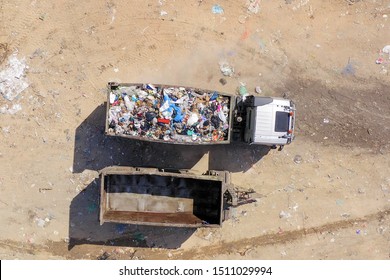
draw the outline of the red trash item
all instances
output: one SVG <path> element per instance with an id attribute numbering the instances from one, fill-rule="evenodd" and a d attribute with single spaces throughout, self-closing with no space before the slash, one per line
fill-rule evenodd
<path id="1" fill-rule="evenodd" d="M 376 61 L 376 64 L 382 64 L 384 60 L 382 60 L 384 59 L 380 57 L 380 59 L 379 57 Z"/>
<path id="2" fill-rule="evenodd" d="M 170 122 L 170 120 L 166 119 L 159 118 L 157 119 L 158 123 L 160 123 L 169 124 Z"/>

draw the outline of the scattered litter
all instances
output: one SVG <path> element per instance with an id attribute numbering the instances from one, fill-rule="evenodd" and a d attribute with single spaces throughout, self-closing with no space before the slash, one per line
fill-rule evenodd
<path id="1" fill-rule="evenodd" d="M 37 217 L 35 219 L 36 224 L 40 227 L 43 228 L 49 223 L 50 223 L 51 219 L 53 219 L 53 216 L 49 215 L 48 214 L 45 218 L 41 218 Z"/>
<path id="2" fill-rule="evenodd" d="M 223 85 L 225 85 L 227 82 L 225 78 L 222 78 L 218 81 Z"/>
<path id="3" fill-rule="evenodd" d="M 234 72 L 234 68 L 233 67 L 228 64 L 230 63 L 225 62 L 221 62 L 219 63 L 220 67 L 220 70 L 224 76 L 229 76 L 229 77 L 233 76 Z"/>
<path id="4" fill-rule="evenodd" d="M 261 94 L 262 92 L 262 90 L 261 90 L 260 86 L 256 86 L 255 88 L 255 92 L 258 94 Z"/>
<path id="5" fill-rule="evenodd" d="M 361 232 L 361 230 L 359 228 L 357 231 L 356 229 L 356 234 L 360 234 Z"/>
<path id="6" fill-rule="evenodd" d="M 40 218 L 37 219 L 37 224 L 38 226 L 43 228 L 44 227 L 46 223 L 45 220 L 44 220 Z"/>
<path id="7" fill-rule="evenodd" d="M 170 258 L 174 255 L 170 252 L 168 254 L 169 259 Z"/>
<path id="8" fill-rule="evenodd" d="M 379 56 L 376 60 L 375 63 L 378 64 L 389 64 L 390 62 L 390 45 L 385 45 L 379 52 Z M 385 53 L 389 55 L 389 58 L 387 59 L 383 57 Z"/>
<path id="9" fill-rule="evenodd" d="M 283 211 L 282 210 L 279 214 L 279 218 L 290 218 L 291 216 L 291 214 L 287 212 Z"/>
<path id="10" fill-rule="evenodd" d="M 0 72 L 0 91 L 4 98 L 10 101 L 17 97 L 20 93 L 26 89 L 29 85 L 25 76 L 25 71 L 28 67 L 25 63 L 24 59 L 19 60 L 15 53 L 9 57 L 8 63 L 5 69 Z"/>
<path id="11" fill-rule="evenodd" d="M 118 71 L 119 73 L 119 69 L 118 68 L 114 68 L 113 71 L 117 73 Z"/>
<path id="12" fill-rule="evenodd" d="M 381 57 L 380 57 L 374 62 L 377 64 L 382 64 L 384 61 L 385 60 Z"/>
<path id="13" fill-rule="evenodd" d="M 12 115 L 16 113 L 21 110 L 22 110 L 22 108 L 20 104 L 16 104 L 12 105 L 11 109 L 7 104 L 5 105 L 4 106 L 0 108 L 0 113 L 3 114 L 8 114 Z"/>
<path id="14" fill-rule="evenodd" d="M 163 10 L 160 12 L 160 16 L 164 16 L 168 15 L 168 12 L 167 12 Z"/>
<path id="15" fill-rule="evenodd" d="M 212 13 L 215 14 L 223 14 L 224 10 L 223 9 L 220 5 L 216 4 L 213 6 L 212 7 Z"/>
<path id="16" fill-rule="evenodd" d="M 328 118 L 324 118 L 323 121 L 323 123 L 328 124 L 330 122 Z"/>
<path id="17" fill-rule="evenodd" d="M 296 155 L 293 160 L 295 162 L 293 163 L 300 164 L 302 161 L 302 156 L 298 155 Z"/>
<path id="18" fill-rule="evenodd" d="M 10 126 L 4 126 L 6 127 L 2 127 L 2 132 L 5 133 L 9 133 L 10 131 Z"/>
<path id="19" fill-rule="evenodd" d="M 333 239 L 332 237 L 330 240 L 331 243 L 334 243 L 335 241 L 334 237 Z"/>
<path id="20" fill-rule="evenodd" d="M 238 93 L 242 96 L 244 97 L 248 95 L 248 91 L 247 91 L 245 83 L 241 82 L 240 81 L 240 86 L 238 88 Z"/>
<path id="21" fill-rule="evenodd" d="M 113 89 L 110 95 L 110 107 L 108 116 L 109 132 L 113 133 L 146 138 L 157 140 L 160 139 L 169 142 L 209 142 L 226 141 L 228 136 L 229 104 L 230 100 L 230 96 L 223 96 L 217 92 L 208 92 L 198 89 L 179 87 L 156 87 L 149 84 L 135 86 L 123 86 Z"/>
<path id="22" fill-rule="evenodd" d="M 387 227 L 381 226 L 377 228 L 377 232 L 380 234 L 384 234 L 384 233 L 387 229 Z"/>
<path id="23" fill-rule="evenodd" d="M 346 213 L 342 213 L 340 216 L 344 218 L 349 218 L 350 216 L 350 214 Z"/>
<path id="24" fill-rule="evenodd" d="M 259 5 L 259 1 L 261 0 L 248 0 L 247 3 L 247 10 L 249 13 L 256 14 L 258 13 L 260 9 Z"/>
<path id="25" fill-rule="evenodd" d="M 390 56 L 390 45 L 386 45 L 382 50 L 383 53 L 389 54 L 389 58 Z"/>

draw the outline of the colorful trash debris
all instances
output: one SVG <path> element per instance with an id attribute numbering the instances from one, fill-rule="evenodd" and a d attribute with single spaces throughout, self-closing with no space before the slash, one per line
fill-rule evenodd
<path id="1" fill-rule="evenodd" d="M 109 133 L 120 135 L 136 136 L 153 140 L 161 139 L 167 142 L 211 142 L 226 141 L 228 138 L 229 127 L 230 97 L 216 92 L 183 87 L 161 86 L 154 86 L 149 84 L 139 85 L 119 86 L 112 89 L 109 95 L 108 126 Z"/>

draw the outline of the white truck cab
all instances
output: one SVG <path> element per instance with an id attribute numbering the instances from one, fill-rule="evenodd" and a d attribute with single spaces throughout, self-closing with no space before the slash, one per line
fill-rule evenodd
<path id="1" fill-rule="evenodd" d="M 289 144 L 293 140 L 294 136 L 295 112 L 295 106 L 292 101 L 280 98 L 251 96 L 244 101 L 246 109 L 246 119 L 244 137 L 245 143 L 254 144 L 266 145 L 274 147 L 279 146 L 282 148 L 285 144 Z"/>

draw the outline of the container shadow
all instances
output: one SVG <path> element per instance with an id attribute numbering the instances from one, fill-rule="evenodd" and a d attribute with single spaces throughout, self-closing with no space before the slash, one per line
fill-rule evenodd
<path id="1" fill-rule="evenodd" d="M 269 152 L 269 147 L 234 143 L 230 144 L 193 146 L 189 145 L 177 145 L 136 140 L 109 136 L 105 135 L 106 104 L 101 104 L 76 128 L 73 167 L 73 173 L 80 173 L 86 170 L 92 170 L 99 171 L 104 168 L 112 165 L 138 167 L 151 167 L 163 169 L 192 169 L 205 154 L 209 153 L 209 169 L 236 172 L 244 172 L 248 170 Z M 100 225 L 98 220 L 99 208 L 99 186 L 97 180 L 94 180 L 72 200 L 70 208 L 69 237 L 69 249 L 80 244 L 125 245 L 123 246 L 150 247 L 177 248 L 194 233 L 195 229 L 191 228 L 159 227 L 107 223 Z"/>
<path id="2" fill-rule="evenodd" d="M 95 179 L 82 191 L 72 200 L 70 208 L 69 220 L 69 240 L 68 251 L 78 245 L 87 244 L 113 246 L 140 247 L 151 248 L 162 248 L 173 249 L 180 248 L 182 244 L 194 233 L 196 229 L 192 228 L 160 227 L 154 226 L 146 226 L 111 223 L 105 223 L 101 226 L 98 219 L 99 211 L 99 179 Z"/>
<path id="3" fill-rule="evenodd" d="M 105 167 L 114 165 L 123 166 L 152 167 L 166 169 L 192 169 L 206 153 L 209 153 L 209 169 L 220 170 L 224 170 L 232 172 L 245 172 L 264 157 L 269 151 L 269 147 L 256 145 L 249 145 L 242 143 L 238 143 L 214 145 L 200 145 L 196 146 L 188 145 L 179 145 L 142 141 L 120 137 L 114 137 L 105 135 L 104 130 L 105 130 L 106 104 L 101 104 L 76 128 L 73 167 L 73 173 L 80 173 L 87 169 L 98 171 Z"/>

